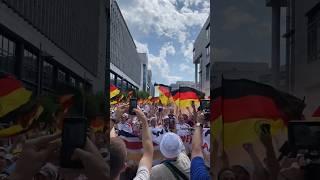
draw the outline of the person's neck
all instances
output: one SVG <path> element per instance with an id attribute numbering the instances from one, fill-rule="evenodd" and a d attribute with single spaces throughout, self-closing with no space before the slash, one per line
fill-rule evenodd
<path id="1" fill-rule="evenodd" d="M 113 179 L 114 180 L 120 180 L 120 173 L 118 176 Z"/>

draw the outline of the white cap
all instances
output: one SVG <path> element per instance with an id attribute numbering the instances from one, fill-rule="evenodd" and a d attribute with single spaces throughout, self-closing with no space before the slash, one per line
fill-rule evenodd
<path id="1" fill-rule="evenodd" d="M 163 155 L 167 158 L 175 158 L 181 153 L 184 148 L 184 147 L 183 143 L 181 139 L 177 134 L 170 132 L 168 132 L 163 136 L 161 141 L 160 144 L 160 150 Z"/>

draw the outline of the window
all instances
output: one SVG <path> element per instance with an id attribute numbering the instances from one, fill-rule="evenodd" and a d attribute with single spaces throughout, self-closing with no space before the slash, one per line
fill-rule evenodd
<path id="1" fill-rule="evenodd" d="M 37 83 L 38 65 L 38 60 L 37 56 L 33 53 L 27 50 L 24 50 L 24 55 L 22 69 L 22 78 L 27 81 L 33 83 Z"/>
<path id="2" fill-rule="evenodd" d="M 71 77 L 70 78 L 70 82 L 71 86 L 75 87 L 76 86 L 76 82 L 75 78 Z"/>
<path id="3" fill-rule="evenodd" d="M 211 44 L 207 45 L 206 50 L 206 56 L 210 56 L 210 45 Z"/>
<path id="4" fill-rule="evenodd" d="M 193 57 L 195 57 L 195 47 L 193 50 Z"/>
<path id="5" fill-rule="evenodd" d="M 206 29 L 206 35 L 208 40 L 210 41 L 210 25 L 208 25 Z"/>
<path id="6" fill-rule="evenodd" d="M 66 73 L 59 69 L 58 72 L 58 81 L 61 82 L 66 82 Z"/>
<path id="7" fill-rule="evenodd" d="M 13 75 L 15 68 L 15 63 L 16 59 L 15 54 L 15 49 L 16 45 L 15 43 L 4 36 L 0 34 L 0 70 L 5 72 L 12 73 Z"/>
<path id="8" fill-rule="evenodd" d="M 115 83 L 114 84 L 115 80 L 115 75 L 114 74 L 110 72 L 110 83 L 114 85 Z"/>
<path id="9" fill-rule="evenodd" d="M 210 79 L 210 64 L 209 62 L 206 66 L 206 80 L 209 81 Z"/>
<path id="10" fill-rule="evenodd" d="M 307 49 L 308 57 L 308 62 L 314 61 L 320 59 L 320 7 L 319 5 L 317 6 L 307 13 L 308 19 L 308 24 L 307 45 L 308 51 Z"/>
<path id="11" fill-rule="evenodd" d="M 43 63 L 42 82 L 43 86 L 47 88 L 52 88 L 53 84 L 53 65 L 49 64 L 48 62 L 44 61 Z"/>

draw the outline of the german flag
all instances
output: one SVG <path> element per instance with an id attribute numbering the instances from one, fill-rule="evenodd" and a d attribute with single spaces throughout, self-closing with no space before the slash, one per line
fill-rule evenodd
<path id="1" fill-rule="evenodd" d="M 104 118 L 98 117 L 96 118 L 92 120 L 91 120 L 90 124 L 91 130 L 92 128 L 94 132 L 102 132 L 104 131 L 105 123 L 103 119 Z"/>
<path id="2" fill-rule="evenodd" d="M 301 119 L 303 110 L 305 106 L 303 101 L 291 95 L 277 90 L 270 86 L 243 79 L 237 80 L 224 80 L 223 78 L 221 87 L 214 90 L 211 94 L 213 101 L 211 108 L 211 118 L 213 121 L 213 132 L 215 136 L 217 132 L 222 132 L 223 142 L 223 146 L 226 148 L 230 148 L 235 145 L 241 145 L 248 142 L 253 142 L 257 140 L 264 124 L 269 126 L 271 135 L 276 135 L 286 129 L 287 122 L 290 120 L 297 120 Z"/>
<path id="3" fill-rule="evenodd" d="M 200 98 L 204 96 L 204 93 L 201 92 L 195 89 L 188 87 L 180 87 L 180 88 L 171 92 L 172 94 L 173 100 L 178 107 L 181 108 L 186 108 L 191 106 L 193 100 L 194 103 L 195 101 L 195 105 L 198 106 L 199 106 L 200 102 Z"/>
<path id="4" fill-rule="evenodd" d="M 15 124 L 12 125 L 6 128 L 0 130 L 0 138 L 3 138 L 12 136 L 20 134 L 25 132 L 29 130 L 32 126 L 35 121 L 36 120 L 37 120 L 42 113 L 44 109 L 43 108 L 41 105 L 36 104 L 27 112 L 17 112 L 17 116 L 15 120 L 16 121 Z"/>
<path id="5" fill-rule="evenodd" d="M 111 84 L 110 87 L 110 99 L 111 99 L 121 93 L 120 92 L 120 91 L 115 85 Z"/>
<path id="6" fill-rule="evenodd" d="M 155 103 L 153 104 L 158 103 L 159 103 L 159 97 L 152 97 L 150 101 L 152 102 L 150 103 Z"/>
<path id="7" fill-rule="evenodd" d="M 168 105 L 169 104 L 171 95 L 169 86 L 168 86 L 161 84 L 155 84 L 155 87 L 158 89 L 159 93 L 159 98 L 160 102 L 164 105 Z"/>
<path id="8" fill-rule="evenodd" d="M 0 74 L 0 117 L 4 116 L 10 112 L 18 108 L 22 105 L 28 102 L 32 94 L 31 91 L 26 90 L 23 86 L 21 82 L 13 77 L 13 76 L 2 74 Z"/>

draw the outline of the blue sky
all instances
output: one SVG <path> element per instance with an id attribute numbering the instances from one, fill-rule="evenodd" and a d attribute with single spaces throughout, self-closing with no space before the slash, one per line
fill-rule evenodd
<path id="1" fill-rule="evenodd" d="M 193 43 L 209 15 L 210 4 L 208 0 L 117 0 L 118 3 L 132 35 L 136 43 L 139 52 L 148 52 L 149 66 L 153 74 L 152 81 L 158 83 L 169 84 L 181 80 L 194 81 L 194 66 L 192 62 L 192 57 Z"/>

